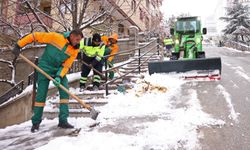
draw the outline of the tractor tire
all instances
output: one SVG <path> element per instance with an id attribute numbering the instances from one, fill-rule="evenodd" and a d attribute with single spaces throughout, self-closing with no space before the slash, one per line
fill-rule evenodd
<path id="1" fill-rule="evenodd" d="M 170 60 L 178 60 L 179 58 L 180 53 L 177 53 L 173 52 L 175 53 L 172 52 L 170 56 Z"/>
<path id="2" fill-rule="evenodd" d="M 197 53 L 197 58 L 205 58 L 205 53 Z"/>
<path id="3" fill-rule="evenodd" d="M 170 60 L 178 60 L 178 57 L 176 55 L 172 55 L 171 57 L 170 55 Z"/>

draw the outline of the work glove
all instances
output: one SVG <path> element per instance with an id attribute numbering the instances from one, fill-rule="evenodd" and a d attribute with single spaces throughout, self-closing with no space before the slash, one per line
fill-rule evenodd
<path id="1" fill-rule="evenodd" d="M 61 83 L 61 77 L 56 77 L 54 80 L 56 81 L 53 81 L 53 83 L 56 87 L 60 87 L 59 86 Z"/>
<path id="2" fill-rule="evenodd" d="M 18 57 L 21 51 L 20 52 L 21 47 L 17 44 L 16 43 L 12 51 L 12 53 L 17 57 Z"/>

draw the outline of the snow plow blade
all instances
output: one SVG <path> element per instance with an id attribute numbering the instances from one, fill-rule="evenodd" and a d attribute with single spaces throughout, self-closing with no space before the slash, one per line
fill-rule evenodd
<path id="1" fill-rule="evenodd" d="M 167 61 L 153 62 L 149 62 L 148 65 L 149 73 L 150 75 L 154 73 L 171 73 L 169 72 L 183 73 L 193 71 L 203 71 L 203 77 L 205 71 L 206 72 L 209 74 L 208 72 L 213 72 L 214 70 L 218 70 L 218 73 L 216 73 L 219 77 L 221 74 L 221 58 L 219 57 L 215 57 L 217 58 L 205 58 L 189 60 L 175 60 Z M 214 76 L 214 74 L 211 75 Z"/>

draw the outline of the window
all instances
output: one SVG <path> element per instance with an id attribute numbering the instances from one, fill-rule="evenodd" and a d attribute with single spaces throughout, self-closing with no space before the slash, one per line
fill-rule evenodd
<path id="1" fill-rule="evenodd" d="M 124 25 L 122 24 L 118 24 L 118 34 L 123 34 L 125 30 L 124 27 Z"/>
<path id="2" fill-rule="evenodd" d="M 43 13 L 44 12 L 49 15 L 50 15 L 51 9 L 51 7 L 44 7 L 43 9 Z"/>
<path id="3" fill-rule="evenodd" d="M 23 3 L 22 0 L 17 0 L 16 10 L 16 14 L 19 15 L 23 15 L 23 14 L 31 12 L 31 11 L 26 4 L 24 5 L 25 4 L 21 4 Z"/>
<path id="4" fill-rule="evenodd" d="M 134 12 L 136 12 L 136 2 L 137 1 L 133 0 L 131 2 L 131 10 Z"/>
<path id="5" fill-rule="evenodd" d="M 178 21 L 177 24 L 177 31 L 183 32 L 187 32 L 194 31 L 196 32 L 199 27 L 199 23 L 198 25 L 197 21 Z"/>

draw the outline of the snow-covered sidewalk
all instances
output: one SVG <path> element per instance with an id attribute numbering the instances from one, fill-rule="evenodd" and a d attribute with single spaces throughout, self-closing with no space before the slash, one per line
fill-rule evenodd
<path id="1" fill-rule="evenodd" d="M 36 148 L 40 150 L 48 150 L 53 149 L 64 150 L 76 150 L 81 149 L 92 150 L 107 149 L 111 150 L 124 149 L 124 150 L 139 149 L 200 149 L 199 138 L 202 138 L 199 129 L 203 127 L 220 126 L 225 124 L 225 122 L 211 116 L 203 111 L 197 96 L 197 91 L 190 89 L 186 98 L 185 103 L 180 100 L 176 101 L 175 97 L 181 94 L 182 86 L 185 82 L 177 77 L 166 75 L 155 75 L 145 77 L 145 80 L 154 85 L 166 87 L 168 91 L 164 92 L 155 90 L 138 95 L 138 91 L 143 87 L 139 84 L 133 89 L 124 94 L 109 95 L 107 104 L 97 109 L 101 112 L 98 119 L 102 124 L 92 129 L 87 126 L 95 121 L 88 118 L 69 118 L 69 122 L 76 126 L 83 128 L 79 136 L 75 137 L 61 136 L 57 136 L 47 129 L 54 129 L 57 125 L 57 119 L 51 120 L 45 120 L 42 122 L 40 132 L 34 134 L 30 133 L 31 122 L 30 121 L 17 125 L 8 127 L 4 129 L 0 129 L 0 147 L 4 149 L 19 149 Z"/>

